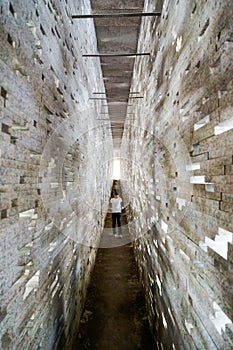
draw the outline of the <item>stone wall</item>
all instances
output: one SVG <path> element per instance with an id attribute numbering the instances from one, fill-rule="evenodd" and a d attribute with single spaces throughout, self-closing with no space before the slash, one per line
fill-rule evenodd
<path id="1" fill-rule="evenodd" d="M 77 329 L 85 296 L 85 290 L 93 264 L 102 227 L 103 217 L 102 213 L 109 195 L 110 183 L 102 183 L 101 179 L 107 175 L 109 170 L 107 165 L 99 169 L 101 161 L 108 157 L 103 144 L 109 137 L 108 130 L 96 122 L 96 118 L 101 108 L 89 99 L 94 90 L 100 91 L 104 89 L 100 64 L 98 60 L 82 59 L 82 53 L 96 52 L 96 40 L 93 20 L 72 22 L 71 15 L 77 12 L 86 13 L 90 11 L 89 1 L 2 0 L 0 4 L 1 38 L 0 62 L 1 76 L 0 87 L 1 91 L 0 104 L 1 115 L 0 122 L 1 151 L 0 156 L 1 169 L 0 190 L 1 234 L 0 259 L 0 349 L 53 349 L 65 343 L 68 350 L 67 338 L 71 343 L 73 334 Z"/>
<path id="2" fill-rule="evenodd" d="M 183 0 L 171 1 L 151 1 L 147 0 L 143 11 L 152 11 L 162 8 L 162 16 L 155 18 L 144 18 L 137 52 L 151 52 L 151 56 L 142 58 L 136 60 L 132 91 L 138 91 L 143 99 L 134 99 L 133 107 L 128 107 L 131 114 L 126 124 L 122 153 L 123 166 L 121 182 L 125 200 L 128 204 L 129 227 L 134 241 L 136 259 L 140 269 L 141 277 L 145 287 L 150 324 L 159 349 L 231 349 L 233 342 L 232 276 L 233 270 L 233 222 L 232 218 L 233 200 L 233 157 L 232 80 L 233 75 L 232 58 L 233 53 L 232 0 L 190 1 Z"/>

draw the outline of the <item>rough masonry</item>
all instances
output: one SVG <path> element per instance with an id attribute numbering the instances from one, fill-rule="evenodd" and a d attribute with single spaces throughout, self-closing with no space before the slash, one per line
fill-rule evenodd
<path id="1" fill-rule="evenodd" d="M 135 58 L 132 92 L 138 91 L 143 98 L 135 99 L 128 108 L 130 118 L 126 119 L 121 155 L 121 183 L 136 257 L 145 291 L 151 331 L 159 349 L 231 349 L 233 342 L 232 278 L 233 268 L 233 222 L 232 218 L 233 198 L 233 181 L 232 56 L 233 52 L 232 1 L 204 0 L 194 1 L 178 0 L 145 0 L 144 12 L 162 11 L 161 16 L 143 18 L 137 52 L 151 52 L 149 57 Z M 108 204 L 110 181 L 111 137 L 109 122 L 101 120 L 102 103 L 90 99 L 94 91 L 105 91 L 99 61 L 81 57 L 88 52 L 97 52 L 95 30 L 93 20 L 72 22 L 72 13 L 91 13 L 90 1 L 44 0 L 3 0 L 0 4 L 1 41 L 0 60 L 1 77 L 0 84 L 1 135 L 0 156 L 0 212 L 1 216 L 0 275 L 0 349 L 38 349 L 69 348 L 78 327 L 86 290 L 103 226 L 104 214 Z"/>
<path id="2" fill-rule="evenodd" d="M 233 342 L 233 311 L 232 307 L 233 295 L 232 283 L 233 263 L 233 220 L 232 216 L 233 202 L 233 157 L 232 80 L 233 75 L 232 58 L 233 50 L 232 5 L 231 1 L 187 1 L 183 0 L 171 1 L 146 1 L 144 11 L 153 11 L 162 5 L 162 18 L 143 19 L 138 48 L 139 52 L 151 51 L 151 57 L 136 61 L 132 90 L 139 91 L 144 98 L 135 102 L 129 110 L 132 114 L 125 130 L 122 151 L 125 159 L 121 183 L 129 204 L 130 230 L 135 240 L 135 252 L 145 288 L 151 327 L 159 349 L 231 349 Z"/>
<path id="3" fill-rule="evenodd" d="M 109 136 L 107 128 L 95 120 L 102 108 L 88 99 L 94 90 L 104 90 L 101 68 L 99 63 L 83 59 L 82 54 L 85 50 L 96 51 L 95 29 L 92 21 L 72 24 L 71 14 L 77 12 L 83 13 L 90 12 L 90 5 L 88 1 L 23 1 L 5 0 L 0 3 L 1 39 L 0 62 L 1 76 L 0 87 L 1 91 L 0 104 L 1 115 L 0 124 L 1 147 L 0 154 L 1 171 L 0 188 L 1 239 L 0 256 L 0 349 L 51 349 L 63 345 L 67 348 L 78 325 L 91 269 L 93 265 L 104 218 L 101 214 L 109 194 L 109 186 L 103 187 L 101 180 L 109 171 L 108 166 L 99 169 L 100 159 L 104 160 L 109 151 L 102 146 Z M 94 202 L 92 193 L 99 193 L 99 200 Z M 85 241 L 81 240 L 85 232 Z"/>

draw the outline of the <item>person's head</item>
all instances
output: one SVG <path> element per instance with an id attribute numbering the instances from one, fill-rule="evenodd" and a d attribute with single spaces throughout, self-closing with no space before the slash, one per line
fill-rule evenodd
<path id="1" fill-rule="evenodd" d="M 114 194 L 114 198 L 118 198 L 118 196 L 119 196 L 117 191 L 115 191 Z"/>

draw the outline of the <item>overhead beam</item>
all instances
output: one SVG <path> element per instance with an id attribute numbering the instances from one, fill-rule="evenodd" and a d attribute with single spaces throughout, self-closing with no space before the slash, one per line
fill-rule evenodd
<path id="1" fill-rule="evenodd" d="M 130 99 L 145 98 L 142 96 L 129 96 Z"/>
<path id="2" fill-rule="evenodd" d="M 110 84 L 113 85 L 113 84 L 118 86 L 121 87 L 127 88 L 129 85 L 130 84 L 124 81 L 118 82 L 120 81 L 111 81 L 114 80 L 116 78 L 123 78 L 123 76 L 119 76 L 115 77 L 111 76 L 113 77 L 104 78 L 102 79 L 108 83 L 106 84 Z M 128 78 L 130 78 L 130 76 L 125 77 Z"/>
<path id="3" fill-rule="evenodd" d="M 144 53 L 120 53 L 116 54 L 112 53 L 106 54 L 83 54 L 82 57 L 128 57 L 145 56 L 150 56 L 150 53 L 146 52 Z"/>
<path id="4" fill-rule="evenodd" d="M 94 97 L 88 98 L 91 100 L 108 100 L 123 101 L 128 100 L 128 98 L 132 99 L 145 98 L 142 96 L 126 96 L 128 97 L 123 98 L 125 97 L 117 98 L 119 97 Z"/>
<path id="5" fill-rule="evenodd" d="M 128 95 L 120 95 L 114 94 L 110 93 L 112 94 L 106 94 L 106 96 L 102 97 L 90 97 L 90 99 L 100 99 L 104 100 L 111 99 L 123 99 L 132 98 L 130 99 L 139 98 L 143 98 L 143 96 L 138 96 L 130 95 L 126 94 Z M 99 94 L 94 94 L 93 92 L 93 95 L 97 95 Z M 102 95 L 101 93 L 100 95 Z M 105 95 L 104 93 L 103 95 Z"/>
<path id="6" fill-rule="evenodd" d="M 118 107 L 116 106 L 120 107 L 118 106 L 123 106 L 127 105 L 127 107 L 132 106 L 134 105 L 129 105 L 128 102 L 124 102 L 120 101 L 118 102 L 109 102 L 107 106 L 113 106 L 114 108 L 114 106 Z M 112 107 L 111 108 L 112 111 Z"/>
<path id="7" fill-rule="evenodd" d="M 72 15 L 72 18 L 75 19 L 81 19 L 98 18 L 111 18 L 130 17 L 142 17 L 161 16 L 161 12 L 140 12 L 132 12 L 130 13 L 114 13 L 98 14 L 94 14 Z"/>
<path id="8" fill-rule="evenodd" d="M 107 100 L 109 99 L 114 100 L 120 100 L 118 99 L 122 100 L 125 100 L 129 98 L 132 98 L 127 95 L 128 96 L 118 96 L 116 95 L 114 96 L 98 97 L 91 97 L 88 99 Z"/>
<path id="9" fill-rule="evenodd" d="M 93 92 L 93 94 L 106 94 L 106 92 Z M 138 94 L 141 92 L 129 92 L 129 94 Z"/>

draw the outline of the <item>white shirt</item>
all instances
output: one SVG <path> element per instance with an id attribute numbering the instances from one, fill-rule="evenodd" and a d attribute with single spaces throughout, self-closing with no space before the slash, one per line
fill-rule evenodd
<path id="1" fill-rule="evenodd" d="M 121 213 L 121 204 L 122 200 L 119 196 L 119 198 L 111 198 L 110 202 L 112 205 L 112 213 Z"/>

